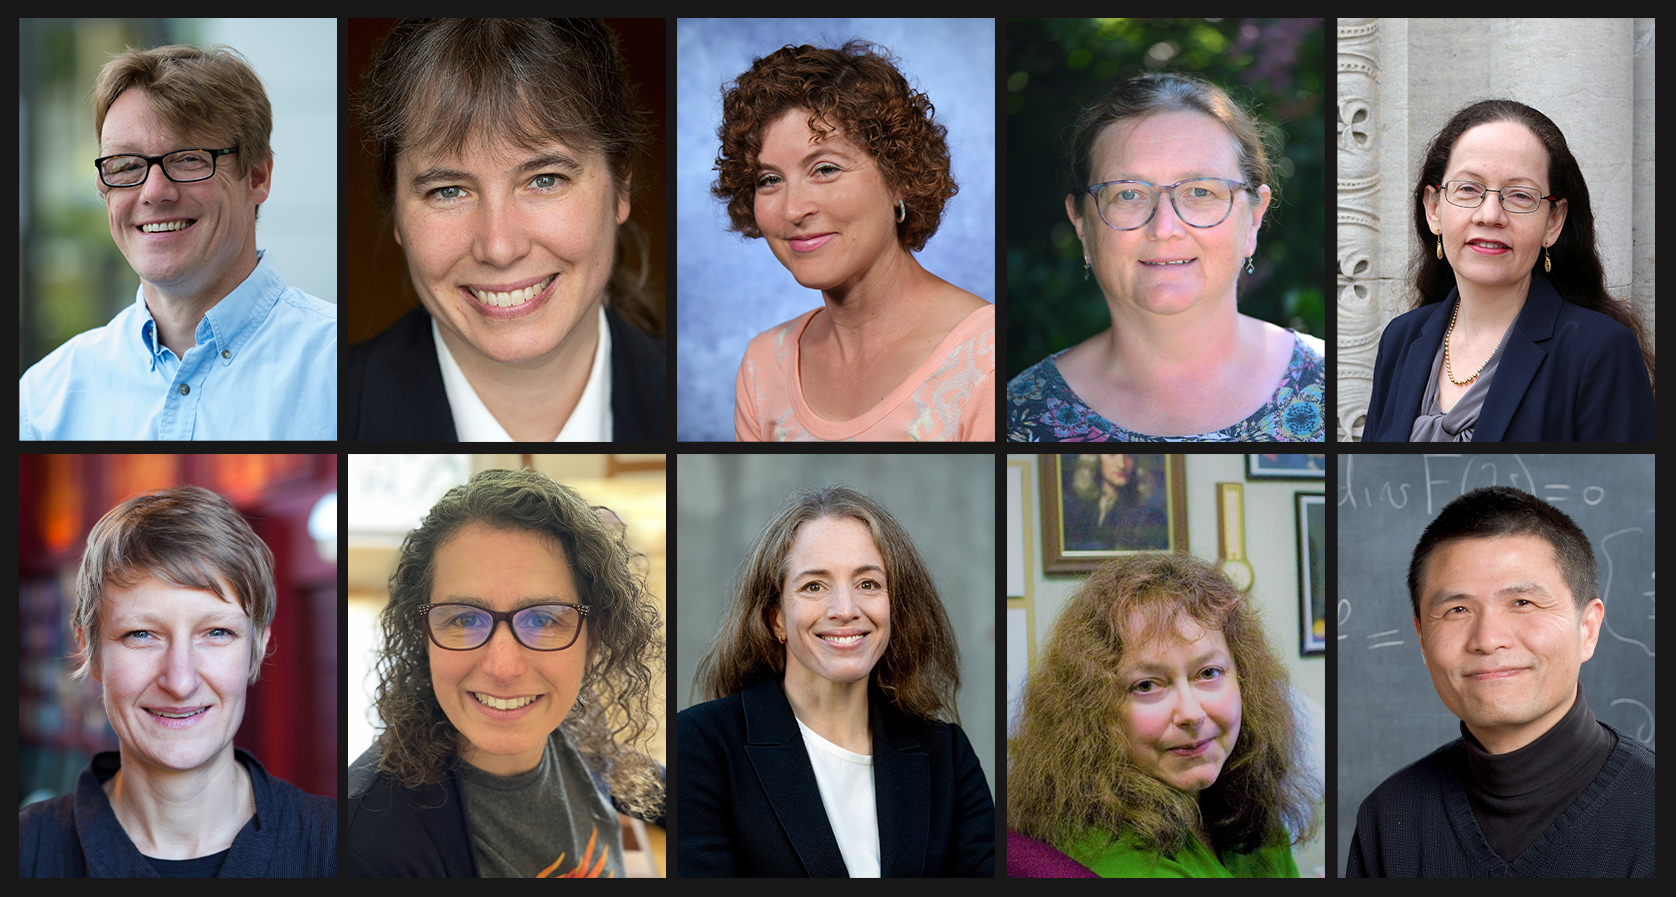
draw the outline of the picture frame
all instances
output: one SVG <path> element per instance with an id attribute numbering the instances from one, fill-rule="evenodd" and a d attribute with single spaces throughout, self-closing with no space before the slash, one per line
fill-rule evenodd
<path id="1" fill-rule="evenodd" d="M 1294 496 L 1297 529 L 1300 641 L 1300 656 L 1320 656 L 1325 654 L 1327 641 L 1326 608 L 1327 599 L 1325 562 L 1326 554 L 1325 493 L 1296 492 Z"/>
<path id="2" fill-rule="evenodd" d="M 1326 453 L 1276 453 L 1272 454 L 1245 454 L 1246 480 L 1325 480 Z"/>
<path id="3" fill-rule="evenodd" d="M 1044 574 L 1091 572 L 1109 559 L 1132 554 L 1162 551 L 1188 553 L 1186 510 L 1185 455 L 1128 455 L 1066 454 L 1039 456 L 1039 465 Z"/>

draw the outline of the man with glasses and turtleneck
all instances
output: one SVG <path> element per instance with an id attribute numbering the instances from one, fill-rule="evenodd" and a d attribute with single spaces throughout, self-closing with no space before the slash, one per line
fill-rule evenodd
<path id="1" fill-rule="evenodd" d="M 1606 608 L 1597 594 L 1597 564 L 1588 539 L 1568 516 L 1526 492 L 1501 486 L 1471 491 L 1447 505 L 1425 530 L 1413 553 L 1408 578 L 1414 621 L 1425 663 L 1441 700 L 1461 721 L 1461 737 L 1391 776 L 1361 804 L 1348 858 L 1348 877 L 1652 877 L 1654 873 L 1654 750 L 1593 717 L 1577 675 L 1594 651 Z"/>

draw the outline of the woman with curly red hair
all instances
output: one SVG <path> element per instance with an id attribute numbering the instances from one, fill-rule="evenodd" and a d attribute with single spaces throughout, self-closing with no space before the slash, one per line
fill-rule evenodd
<path id="1" fill-rule="evenodd" d="M 944 131 L 926 94 L 913 89 L 888 55 L 866 42 L 853 41 L 838 49 L 788 45 L 758 60 L 726 90 L 713 195 L 726 202 L 732 231 L 766 240 L 775 256 L 804 287 L 821 290 L 823 306 L 757 335 L 747 349 L 737 379 L 735 429 L 738 440 L 992 440 L 994 436 L 994 306 L 926 270 L 914 257 L 938 228 L 944 204 L 956 193 Z"/>

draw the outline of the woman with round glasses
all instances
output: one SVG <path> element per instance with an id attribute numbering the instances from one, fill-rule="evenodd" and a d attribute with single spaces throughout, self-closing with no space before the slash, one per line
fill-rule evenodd
<path id="1" fill-rule="evenodd" d="M 1653 353 L 1633 309 L 1608 293 L 1594 234 L 1594 218 L 1583 173 L 1556 125 L 1540 111 L 1512 100 L 1476 102 L 1457 112 L 1432 141 L 1424 157 L 1413 203 L 1417 243 L 1416 309 L 1392 320 L 1381 336 L 1363 441 L 1650 441 L 1653 437 Z"/>
<path id="2" fill-rule="evenodd" d="M 732 229 L 748 237 L 761 237 L 801 286 L 821 291 L 823 305 L 759 334 L 749 344 L 737 374 L 735 432 L 739 441 L 992 441 L 994 437 L 994 306 L 924 269 L 914 256 L 938 229 L 944 205 L 956 192 L 944 130 L 928 97 L 912 88 L 887 54 L 864 42 L 853 41 L 838 49 L 788 45 L 756 61 L 725 92 L 714 196 L 726 202 Z"/>
<path id="3" fill-rule="evenodd" d="M 1197 75 L 1144 74 L 1116 87 L 1082 114 L 1074 128 L 1066 210 L 1084 249 L 1085 277 L 1097 282 L 1111 315 L 1112 327 L 1027 369 L 1008 385 L 1008 439 L 1019 441 L 1319 441 L 1325 438 L 1323 341 L 1240 314 L 1236 306 L 1239 273 L 1250 268 L 1258 233 L 1271 200 L 1271 168 L 1260 124 L 1218 87 Z"/>
<path id="4" fill-rule="evenodd" d="M 449 491 L 404 541 L 381 619 L 385 640 L 377 660 L 376 706 L 385 728 L 350 770 L 349 842 L 351 875 L 383 877 L 620 877 L 624 874 L 618 811 L 662 825 L 664 789 L 661 769 L 635 746 L 657 727 L 651 691 L 662 653 L 657 612 L 648 600 L 643 576 L 634 572 L 635 552 L 577 493 L 533 471 L 490 470 Z"/>
<path id="5" fill-rule="evenodd" d="M 793 494 L 757 536 L 739 570 L 727 610 L 695 676 L 702 702 L 677 714 L 679 760 L 677 874 L 682 877 L 993 877 L 995 808 L 980 763 L 958 721 L 959 662 L 956 638 L 924 560 L 899 522 L 877 500 L 848 487 L 836 486 Z"/>

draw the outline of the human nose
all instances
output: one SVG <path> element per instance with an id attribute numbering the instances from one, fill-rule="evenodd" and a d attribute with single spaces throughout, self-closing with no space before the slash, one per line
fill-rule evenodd
<path id="1" fill-rule="evenodd" d="M 188 641 L 177 640 L 171 641 L 166 650 L 164 668 L 159 679 L 159 685 L 169 694 L 188 699 L 196 690 L 199 682 L 198 660 L 193 645 Z"/>
<path id="2" fill-rule="evenodd" d="M 849 620 L 859 616 L 858 610 L 854 593 L 851 587 L 847 585 L 839 585 L 828 592 L 827 618 L 835 620 Z"/>
<path id="3" fill-rule="evenodd" d="M 1492 609 L 1476 615 L 1471 625 L 1468 636 L 1467 649 L 1473 653 L 1488 654 L 1500 648 L 1509 647 L 1513 641 L 1511 628 L 1501 614 Z"/>
<path id="4" fill-rule="evenodd" d="M 160 161 L 148 163 L 147 177 L 136 189 L 140 192 L 142 200 L 149 202 L 171 201 L 178 197 L 179 185 L 167 176 Z"/>
<path id="5" fill-rule="evenodd" d="M 1474 211 L 1473 220 L 1479 223 L 1493 224 L 1502 222 L 1507 214 L 1504 208 L 1501 191 L 1486 190 L 1481 203 Z"/>
<path id="6" fill-rule="evenodd" d="M 491 199 L 483 203 L 477 238 L 474 245 L 476 260 L 496 268 L 508 268 L 528 253 L 530 245 L 528 228 L 520 211 L 511 201 Z"/>
<path id="7" fill-rule="evenodd" d="M 486 645 L 481 649 L 484 653 L 481 664 L 484 673 L 496 682 L 509 682 L 522 676 L 527 668 L 526 650 L 515 638 L 509 621 L 497 621 Z M 501 623 L 506 624 L 503 630 Z"/>
<path id="8" fill-rule="evenodd" d="M 1174 712 L 1172 722 L 1177 726 L 1186 730 L 1195 730 L 1202 722 L 1205 715 L 1200 701 L 1194 688 L 1188 686 L 1177 690 L 1178 698 L 1174 708 Z"/>
<path id="9" fill-rule="evenodd" d="M 795 183 L 788 180 L 782 193 L 782 215 L 788 222 L 797 223 L 808 217 L 816 209 L 814 191 L 808 186 Z"/>
<path id="10" fill-rule="evenodd" d="M 1153 239 L 1166 240 L 1185 233 L 1185 227 L 1174 205 L 1173 194 L 1160 190 L 1155 195 L 1155 206 L 1153 214 L 1147 226 L 1150 235 Z"/>

